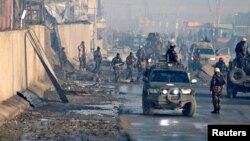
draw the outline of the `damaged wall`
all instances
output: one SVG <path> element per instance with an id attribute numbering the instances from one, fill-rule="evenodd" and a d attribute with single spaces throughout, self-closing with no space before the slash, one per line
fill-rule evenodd
<path id="1" fill-rule="evenodd" d="M 82 40 L 83 42 L 84 40 L 87 51 L 89 57 L 92 57 L 93 55 L 94 54 L 90 53 L 91 45 L 91 38 L 92 40 L 91 33 L 92 35 L 91 30 L 92 25 L 90 24 L 67 24 L 63 25 L 58 25 L 58 30 L 59 38 L 63 47 L 65 47 L 66 53 L 68 57 L 68 58 L 72 63 L 77 64 L 78 58 L 78 47 L 80 44 Z"/>
<path id="2" fill-rule="evenodd" d="M 25 34 L 26 30 L 18 30 L 16 31 L 0 32 L 0 53 L 1 51 L 0 60 L 1 67 L 0 80 L 0 101 L 6 100 L 16 94 L 17 91 L 25 90 L 28 84 L 29 89 L 30 88 L 35 85 L 36 86 L 46 87 L 46 85 L 41 83 L 46 80 L 47 80 L 47 76 L 45 71 L 28 39 L 25 40 Z M 32 26 L 31 28 L 34 30 L 38 37 L 42 46 L 46 49 L 51 49 L 50 44 L 50 40 L 47 39 L 50 38 L 50 31 L 43 26 Z M 27 51 L 27 58 L 24 57 Z M 27 60 L 27 63 L 24 62 Z"/>

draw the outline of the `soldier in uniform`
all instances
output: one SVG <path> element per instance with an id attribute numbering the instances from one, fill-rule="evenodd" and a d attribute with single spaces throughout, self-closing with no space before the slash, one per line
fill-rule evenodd
<path id="1" fill-rule="evenodd" d="M 143 75 L 147 68 L 147 63 L 146 59 L 144 59 L 140 61 L 138 68 L 137 80 L 135 81 L 140 82 L 141 76 Z"/>
<path id="2" fill-rule="evenodd" d="M 222 93 L 223 87 L 225 84 L 225 78 L 220 74 L 220 70 L 219 68 L 215 68 L 213 77 L 212 78 L 210 87 L 210 91 L 212 95 L 212 100 L 214 108 L 214 110 L 210 113 L 214 114 L 218 114 L 220 113 L 221 105 L 220 100 L 221 102 L 220 98 Z"/>
<path id="3" fill-rule="evenodd" d="M 79 50 L 78 55 L 80 63 L 79 68 L 81 71 L 83 68 L 83 71 L 86 67 L 87 56 L 86 51 L 85 43 L 83 40 L 80 45 L 78 47 L 78 52 Z"/>
<path id="4" fill-rule="evenodd" d="M 94 72 L 97 74 L 101 73 L 100 72 L 100 67 L 102 60 L 102 55 L 100 49 L 100 47 L 98 46 L 96 51 L 94 51 L 94 55 L 95 67 Z"/>
<path id="5" fill-rule="evenodd" d="M 127 55 L 126 62 L 127 66 L 128 74 L 126 79 L 130 79 L 131 82 L 135 81 L 133 79 L 133 73 L 134 69 L 136 66 L 136 59 L 131 51 L 128 57 Z"/>
<path id="6" fill-rule="evenodd" d="M 226 65 L 223 58 L 221 57 L 220 57 L 218 62 L 214 65 L 215 68 L 219 68 L 221 72 L 224 76 L 225 77 L 228 71 L 228 67 Z"/>
<path id="7" fill-rule="evenodd" d="M 174 43 L 172 44 L 171 44 L 169 49 L 167 51 L 166 56 L 165 56 L 168 61 L 168 63 L 170 63 L 179 64 L 178 60 L 178 56 L 176 51 L 175 50 L 176 45 Z"/>
<path id="8" fill-rule="evenodd" d="M 113 66 L 115 77 L 115 82 L 119 82 L 120 76 L 120 70 L 121 70 L 124 63 L 123 64 L 121 57 L 120 59 L 120 55 L 121 54 L 117 53 L 116 57 L 113 58 L 111 64 Z"/>
<path id="9" fill-rule="evenodd" d="M 240 68 L 244 68 L 245 64 L 245 60 L 247 56 L 249 56 L 247 41 L 247 40 L 246 38 L 242 38 L 242 40 L 237 44 L 235 49 L 236 55 L 237 67 Z"/>

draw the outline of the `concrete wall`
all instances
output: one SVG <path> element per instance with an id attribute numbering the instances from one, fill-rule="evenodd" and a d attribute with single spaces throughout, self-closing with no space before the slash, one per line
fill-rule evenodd
<path id="1" fill-rule="evenodd" d="M 0 32 L 0 64 L 1 68 L 0 79 L 0 101 L 5 100 L 15 95 L 17 91 L 21 91 L 31 87 L 32 86 L 41 84 L 41 82 L 46 80 L 47 78 L 45 71 L 28 39 L 27 40 L 25 36 L 26 30 L 17 30 L 19 31 L 14 31 Z M 34 26 L 30 28 L 32 28 L 36 33 L 38 37 L 40 42 L 45 49 L 51 48 L 47 38 L 51 37 L 50 36 L 49 30 L 42 26 Z"/>
<path id="2" fill-rule="evenodd" d="M 91 43 L 91 38 L 92 40 L 91 33 L 92 35 L 91 30 L 92 25 L 90 24 L 69 24 L 65 25 L 58 25 L 58 33 L 61 43 L 62 46 L 65 47 L 66 53 L 68 57 L 68 59 L 73 63 L 75 64 L 79 63 L 75 60 L 78 60 L 78 47 L 82 41 L 84 41 L 88 54 L 89 57 L 92 57 L 91 53 L 90 55 Z"/>

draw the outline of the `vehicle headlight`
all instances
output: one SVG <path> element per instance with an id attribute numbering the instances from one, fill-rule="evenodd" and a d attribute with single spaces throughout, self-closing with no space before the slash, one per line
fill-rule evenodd
<path id="1" fill-rule="evenodd" d="M 217 60 L 215 59 L 217 58 L 211 58 L 208 60 L 213 61 Z"/>
<path id="2" fill-rule="evenodd" d="M 190 94 L 192 90 L 190 89 L 182 89 L 182 93 L 185 94 Z"/>
<path id="3" fill-rule="evenodd" d="M 148 89 L 148 92 L 152 94 L 157 94 L 158 92 L 158 90 L 156 89 Z"/>
<path id="4" fill-rule="evenodd" d="M 174 89 L 170 89 L 169 92 L 168 96 L 168 100 L 173 101 L 171 102 L 178 101 L 180 98 L 181 100 L 182 91 L 178 88 L 172 88 Z"/>
<path id="5" fill-rule="evenodd" d="M 191 56 L 191 60 L 194 60 L 193 56 L 192 58 Z"/>
<path id="6" fill-rule="evenodd" d="M 162 89 L 162 92 L 165 96 L 168 92 L 168 91 L 164 89 L 163 91 Z"/>

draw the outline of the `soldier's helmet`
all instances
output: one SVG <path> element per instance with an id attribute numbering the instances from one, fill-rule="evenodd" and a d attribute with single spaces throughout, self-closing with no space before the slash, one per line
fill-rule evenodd
<path id="1" fill-rule="evenodd" d="M 243 37 L 241 41 L 243 42 L 247 42 L 247 38 Z"/>
<path id="2" fill-rule="evenodd" d="M 116 56 L 119 57 L 120 55 L 120 53 L 117 53 Z"/>
<path id="3" fill-rule="evenodd" d="M 175 39 L 171 39 L 170 42 L 169 40 L 170 46 L 176 46 L 176 44 Z"/>
<path id="4" fill-rule="evenodd" d="M 216 67 L 214 70 L 215 73 L 220 73 L 220 69 Z"/>

